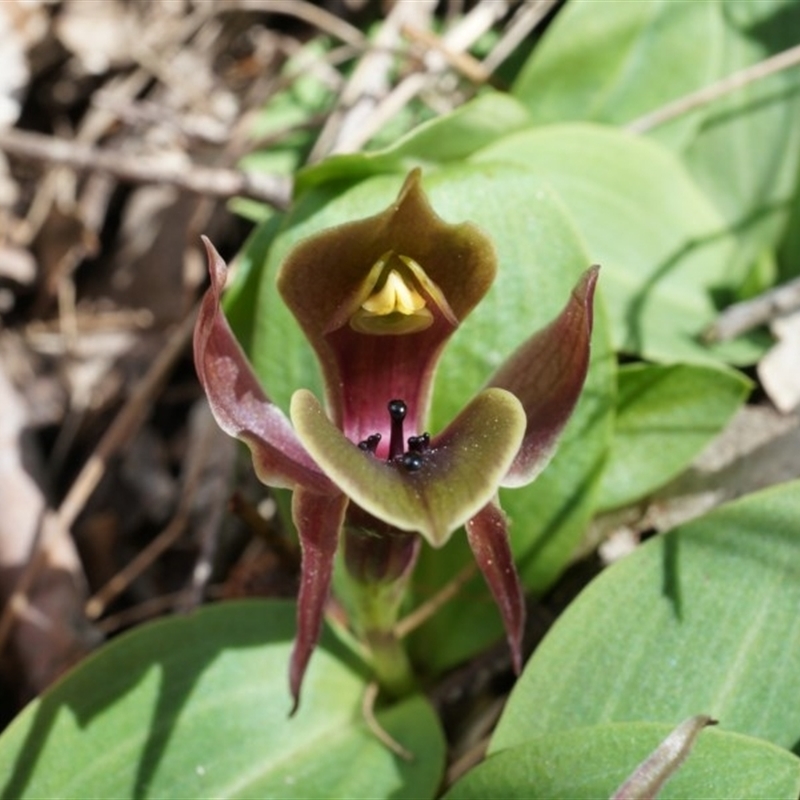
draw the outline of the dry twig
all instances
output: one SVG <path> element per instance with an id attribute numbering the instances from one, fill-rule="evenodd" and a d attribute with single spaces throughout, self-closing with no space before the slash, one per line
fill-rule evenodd
<path id="1" fill-rule="evenodd" d="M 559 0 L 529 0 L 521 5 L 506 28 L 496 45 L 482 62 L 483 69 L 490 74 L 494 73 L 497 69 L 516 49 L 522 42 L 542 21 L 553 8 L 558 4 Z"/>
<path id="2" fill-rule="evenodd" d="M 192 434 L 185 461 L 181 492 L 177 510 L 167 526 L 121 570 L 87 601 L 85 611 L 88 618 L 94 620 L 101 616 L 109 604 L 164 553 L 180 539 L 190 520 L 207 464 L 213 456 L 225 463 L 224 469 L 223 492 L 227 489 L 227 471 L 232 467 L 234 449 L 231 442 L 213 422 L 207 407 L 203 405 L 204 413 L 193 415 Z M 212 497 L 204 497 L 209 506 L 204 526 L 209 540 L 215 534 L 224 506 L 224 499 L 217 490 Z M 210 576 L 210 556 L 211 542 L 205 542 L 203 552 L 206 557 L 200 561 L 200 565 L 208 568 L 208 574 L 204 574 L 200 589 L 204 588 Z M 197 587 L 193 586 L 193 590 L 181 596 L 181 602 L 188 603 L 197 599 Z"/>
<path id="3" fill-rule="evenodd" d="M 373 46 L 362 57 L 340 94 L 337 105 L 331 112 L 316 141 L 309 158 L 312 163 L 332 153 L 352 152 L 358 149 L 356 142 L 363 142 L 360 131 L 368 122 L 381 98 L 385 96 L 389 88 L 389 75 L 394 59 L 393 53 L 400 43 L 402 26 L 412 22 L 421 26 L 433 12 L 434 3 L 429 0 L 413 4 L 397 3 L 388 14 L 376 36 Z"/>
<path id="4" fill-rule="evenodd" d="M 389 732 L 382 727 L 375 714 L 375 706 L 380 689 L 376 682 L 371 682 L 366 689 L 362 701 L 362 715 L 368 729 L 375 737 L 379 741 L 398 757 L 407 762 L 413 762 L 414 754 L 394 739 Z"/>
<path id="5" fill-rule="evenodd" d="M 288 207 L 291 191 L 290 180 L 284 176 L 242 172 L 237 170 L 208 167 L 164 157 L 140 156 L 100 149 L 72 140 L 66 140 L 27 131 L 9 129 L 0 132 L 0 149 L 11 155 L 53 164 L 60 164 L 82 171 L 93 171 L 109 174 L 121 180 L 137 183 L 165 184 L 202 195 L 225 198 L 243 196 L 262 201 L 280 209 Z"/>
<path id="6" fill-rule="evenodd" d="M 116 613 L 105 617 L 96 623 L 96 629 L 108 636 L 118 631 L 119 629 L 143 622 L 171 611 L 189 601 L 194 590 L 190 587 L 170 593 L 154 597 Z M 213 585 L 206 588 L 206 594 L 210 599 L 215 600 L 224 597 L 224 590 L 222 586 Z"/>
<path id="7" fill-rule="evenodd" d="M 439 79 L 447 66 L 447 61 L 439 50 L 443 49 L 453 56 L 464 52 L 508 11 L 510 4 L 507 0 L 482 0 L 442 36 L 439 48 L 429 51 L 423 60 L 425 71 L 414 72 L 406 77 L 386 96 L 376 105 L 373 112 L 348 139 L 339 142 L 337 152 L 353 152 L 365 145 L 387 122 L 395 117 L 405 106 Z"/>
<path id="8" fill-rule="evenodd" d="M 628 123 L 626 128 L 635 133 L 644 133 L 712 102 L 748 85 L 781 71 L 800 64 L 800 44 L 739 71 L 699 90 L 686 95 Z"/>
<path id="9" fill-rule="evenodd" d="M 220 12 L 229 12 L 233 10 L 254 10 L 291 16 L 301 20 L 349 44 L 363 48 L 365 41 L 365 37 L 359 29 L 332 13 L 306 0 L 228 0 L 225 4 L 220 5 Z"/>
<path id="10" fill-rule="evenodd" d="M 449 66 L 461 74 L 469 81 L 476 84 L 484 84 L 490 79 L 490 73 L 482 63 L 466 52 L 455 52 L 448 47 L 440 37 L 431 31 L 406 24 L 403 28 L 404 35 L 408 38 L 419 43 L 428 49 L 440 53 Z"/>
<path id="11" fill-rule="evenodd" d="M 467 582 L 477 574 L 477 566 L 473 563 L 469 563 L 451 580 L 435 594 L 396 624 L 393 633 L 399 639 L 404 638 L 433 616 L 441 607 L 454 598 Z"/>
<path id="12" fill-rule="evenodd" d="M 734 304 L 724 310 L 704 334 L 704 340 L 711 342 L 727 341 L 759 326 L 771 321 L 776 317 L 800 309 L 800 277 L 769 290 L 754 298 Z"/>

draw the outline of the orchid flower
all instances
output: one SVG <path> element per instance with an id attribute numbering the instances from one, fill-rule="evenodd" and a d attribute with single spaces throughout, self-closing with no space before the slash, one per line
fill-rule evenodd
<path id="1" fill-rule="evenodd" d="M 291 399 L 289 418 L 265 393 L 219 307 L 226 274 L 226 265 L 206 238 L 211 283 L 202 303 L 194 338 L 195 367 L 219 426 L 248 445 L 257 475 L 264 485 L 292 489 L 292 514 L 302 549 L 297 635 L 290 664 L 290 686 L 296 708 L 303 676 L 318 638 L 331 585 L 334 556 L 342 538 L 348 573 L 367 587 L 382 589 L 385 608 L 367 614 L 367 634 L 389 635 L 404 584 L 412 568 L 421 538 L 438 549 L 463 525 L 471 549 L 500 610 L 517 673 L 521 669 L 524 600 L 508 541 L 507 520 L 498 503 L 498 487 L 526 485 L 544 468 L 581 392 L 588 366 L 596 266 L 585 272 L 558 318 L 519 347 L 447 427 L 432 437 L 424 428 L 437 361 L 447 340 L 488 290 L 497 270 L 491 241 L 472 223 L 447 224 L 433 212 L 422 189 L 419 169 L 409 174 L 396 201 L 381 214 L 323 231 L 299 243 L 282 264 L 276 285 L 316 353 L 325 382 L 324 407 L 310 391 L 299 387 Z M 379 652 L 378 635 L 369 642 Z"/>

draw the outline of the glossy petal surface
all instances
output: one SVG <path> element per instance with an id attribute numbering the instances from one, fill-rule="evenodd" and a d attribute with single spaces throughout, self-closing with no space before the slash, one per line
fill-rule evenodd
<path id="1" fill-rule="evenodd" d="M 525 618 L 525 603 L 522 589 L 509 545 L 507 520 L 505 514 L 496 502 L 492 502 L 466 523 L 466 531 L 470 548 L 500 610 L 512 654 L 512 662 L 517 675 L 522 671 L 522 642 Z"/>
<path id="2" fill-rule="evenodd" d="M 278 276 L 278 288 L 318 356 L 325 378 L 327 401 L 335 422 L 353 442 L 382 429 L 385 403 L 398 396 L 409 405 L 409 425 L 414 426 L 426 417 L 432 374 L 442 348 L 458 324 L 486 293 L 496 273 L 496 259 L 492 242 L 471 223 L 447 224 L 434 213 L 422 190 L 419 169 L 409 175 L 396 201 L 380 214 L 325 230 L 298 244 L 287 257 Z M 353 329 L 349 323 L 365 301 L 365 286 L 375 266 L 391 255 L 414 266 L 414 287 L 427 301 L 426 309 L 433 315 L 432 324 L 423 330 L 398 335 L 373 335 Z"/>
<path id="3" fill-rule="evenodd" d="M 216 421 L 225 432 L 243 441 L 251 449 L 255 470 L 260 480 L 268 486 L 291 488 L 299 485 L 330 493 L 335 490 L 299 442 L 286 416 L 264 393 L 246 357 L 231 330 L 220 307 L 221 294 L 225 283 L 226 265 L 208 239 L 203 238 L 208 255 L 211 284 L 203 299 L 194 336 L 194 359 L 197 371 Z"/>
<path id="4" fill-rule="evenodd" d="M 316 494 L 303 489 L 297 489 L 292 496 L 292 508 L 293 520 L 298 532 L 302 549 L 302 571 L 297 613 L 297 632 L 290 663 L 290 689 L 294 700 L 293 713 L 298 708 L 301 685 L 309 660 L 321 633 L 325 608 L 330 592 L 333 563 L 339 540 L 339 535 L 348 501 L 343 495 L 327 496 Z"/>
<path id="5" fill-rule="evenodd" d="M 523 442 L 510 470 L 502 482 L 505 487 L 522 486 L 534 480 L 550 460 L 558 437 L 568 420 L 580 395 L 588 369 L 593 317 L 593 298 L 599 267 L 593 267 L 584 274 L 561 313 L 553 322 L 530 338 L 502 365 L 488 383 L 492 386 L 504 388 L 519 399 L 526 413 L 527 422 Z"/>
<path id="6" fill-rule="evenodd" d="M 292 398 L 291 417 L 301 441 L 333 481 L 357 504 L 373 515 L 403 530 L 419 532 L 434 547 L 442 546 L 453 531 L 477 513 L 494 496 L 498 482 L 507 471 L 520 445 L 525 425 L 525 416 L 519 401 L 504 390 L 490 389 L 479 394 L 444 432 L 433 440 L 420 468 L 414 471 L 363 452 L 344 436 L 327 417 L 316 398 L 309 391 L 299 390 Z"/>

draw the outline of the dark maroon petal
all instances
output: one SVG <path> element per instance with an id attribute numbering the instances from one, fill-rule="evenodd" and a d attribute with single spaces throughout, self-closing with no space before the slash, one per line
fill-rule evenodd
<path id="1" fill-rule="evenodd" d="M 526 432 L 519 452 L 502 484 L 506 486 L 521 486 L 531 482 L 544 469 L 553 453 L 557 439 L 572 413 L 580 395 L 588 369 L 593 318 L 593 300 L 599 267 L 593 266 L 583 275 L 562 312 L 553 322 L 530 338 L 502 365 L 489 382 L 489 386 L 504 388 L 514 394 L 521 402 L 527 417 Z"/>
<path id="2" fill-rule="evenodd" d="M 356 583 L 366 586 L 375 586 L 379 584 L 392 584 L 406 586 L 417 559 L 421 538 L 415 533 L 404 532 L 375 517 L 351 502 L 348 507 L 343 530 L 342 544 L 344 563 L 347 572 Z"/>
<path id="3" fill-rule="evenodd" d="M 420 170 L 411 171 L 396 201 L 380 214 L 323 231 L 299 243 L 288 255 L 278 276 L 278 287 L 288 307 L 296 317 L 318 357 L 325 377 L 327 405 L 334 423 L 353 441 L 360 441 L 373 433 L 387 433 L 386 403 L 397 397 L 408 403 L 408 427 L 414 430 L 426 415 L 433 372 L 442 349 L 449 336 L 488 290 L 496 271 L 496 257 L 490 240 L 470 223 L 448 224 L 434 213 L 422 189 Z M 425 301 L 433 323 L 426 329 L 380 335 L 349 324 L 359 315 L 374 266 L 395 259 L 413 261 L 425 280 L 410 279 Z M 378 455 L 384 457 L 385 441 Z"/>
<path id="4" fill-rule="evenodd" d="M 245 442 L 251 450 L 255 471 L 262 482 L 270 486 L 289 488 L 301 485 L 323 493 L 335 493 L 335 489 L 303 447 L 296 436 L 287 417 L 264 393 L 246 357 L 231 330 L 220 307 L 221 294 L 225 283 L 226 265 L 209 240 L 203 237 L 208 256 L 211 284 L 203 299 L 194 333 L 194 357 L 196 369 L 216 421 L 225 432 Z"/>
<path id="5" fill-rule="evenodd" d="M 521 671 L 522 657 L 522 645 L 525 617 L 525 605 L 523 593 L 509 545 L 506 517 L 500 506 L 493 502 L 484 507 L 478 514 L 466 523 L 467 538 L 477 563 L 499 608 L 511 651 L 513 668 L 518 675 Z"/>
<path id="6" fill-rule="evenodd" d="M 330 592 L 334 558 L 348 500 L 344 495 L 321 495 L 298 487 L 293 494 L 292 503 L 293 520 L 299 535 L 302 551 L 301 580 L 297 611 L 297 633 L 290 661 L 290 689 L 294 702 L 291 714 L 295 713 L 299 705 L 301 685 L 310 658 L 320 636 L 325 608 Z"/>
<path id="7" fill-rule="evenodd" d="M 347 326 L 328 335 L 327 340 L 336 356 L 338 380 L 341 390 L 342 427 L 346 436 L 352 441 L 358 442 L 375 433 L 381 433 L 382 439 L 376 454 L 381 458 L 388 458 L 389 428 L 390 419 L 386 411 L 387 403 L 394 398 L 404 399 L 408 407 L 406 426 L 409 431 L 420 431 L 427 414 L 427 400 L 429 396 L 431 380 L 442 348 L 454 329 L 445 319 L 437 318 L 433 325 L 425 331 L 399 336 L 371 336 L 355 332 Z"/>

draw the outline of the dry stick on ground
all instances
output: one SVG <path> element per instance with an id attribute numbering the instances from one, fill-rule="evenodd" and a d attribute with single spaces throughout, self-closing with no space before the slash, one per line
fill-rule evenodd
<path id="1" fill-rule="evenodd" d="M 144 420 L 155 396 L 177 360 L 187 347 L 191 338 L 198 309 L 196 306 L 173 333 L 148 371 L 137 384 L 130 398 L 117 415 L 84 465 L 57 511 L 49 514 L 43 523 L 43 534 L 39 541 L 37 550 L 23 571 L 0 619 L 0 651 L 3 648 L 14 622 L 17 608 L 24 607 L 26 597 L 41 564 L 42 538 L 47 537 L 51 530 L 69 530 L 103 476 L 108 462 L 129 440 Z"/>
<path id="2" fill-rule="evenodd" d="M 39 181 L 35 195 L 28 208 L 25 220 L 12 234 L 14 242 L 28 247 L 38 233 L 48 217 L 57 198 L 61 178 L 54 169 Z M 87 146 L 104 134 L 116 118 L 111 116 L 105 111 L 92 111 L 85 116 L 76 134 L 76 139 Z M 109 81 L 107 92 L 126 97 L 133 97 L 146 86 L 150 76 L 141 69 L 124 77 L 116 77 Z M 0 143 L 0 150 L 4 149 Z"/>
<path id="3" fill-rule="evenodd" d="M 413 73 L 400 82 L 391 92 L 375 105 L 373 112 L 356 128 L 350 126 L 346 135 L 342 135 L 337 143 L 335 152 L 353 152 L 359 150 L 390 120 L 439 77 L 448 63 L 439 51 L 429 51 L 426 55 L 424 61 L 426 71 Z M 481 0 L 469 13 L 441 37 L 441 47 L 452 54 L 463 53 L 504 15 L 510 6 L 508 0 Z"/>
<path id="4" fill-rule="evenodd" d="M 0 149 L 11 155 L 51 163 L 63 164 L 78 170 L 104 172 L 126 182 L 164 184 L 203 195 L 226 198 L 237 196 L 247 197 L 265 202 L 279 209 L 289 207 L 291 181 L 284 176 L 245 172 L 229 169 L 212 168 L 173 159 L 138 155 L 100 149 L 75 141 L 69 141 L 32 132 L 10 129 L 0 132 Z"/>
<path id="5" fill-rule="evenodd" d="M 798 45 L 732 74 L 708 86 L 684 96 L 632 121 L 625 126 L 630 132 L 643 133 L 703 106 L 752 83 L 789 68 L 800 64 L 800 45 Z"/>
<path id="6" fill-rule="evenodd" d="M 413 762 L 414 754 L 397 741 L 382 727 L 375 714 L 375 706 L 380 690 L 378 682 L 372 682 L 367 686 L 362 699 L 362 715 L 368 729 L 375 737 L 379 741 L 398 757 L 407 762 Z"/>
<path id="7" fill-rule="evenodd" d="M 409 39 L 419 43 L 429 50 L 438 52 L 452 69 L 458 72 L 473 84 L 485 84 L 490 78 L 490 74 L 480 61 L 476 59 L 467 52 L 456 52 L 447 47 L 441 38 L 436 33 L 410 25 L 404 25 L 403 30 L 404 35 Z"/>
<path id="8" fill-rule="evenodd" d="M 323 33 L 327 33 L 347 43 L 362 48 L 365 43 L 365 36 L 359 29 L 337 16 L 305 0 L 226 0 L 226 4 L 220 4 L 219 12 L 227 13 L 235 10 L 262 11 L 295 17 L 317 28 Z"/>
<path id="9" fill-rule="evenodd" d="M 781 315 L 800 309 L 800 277 L 769 290 L 754 298 L 728 306 L 704 334 L 704 339 L 709 342 L 716 342 L 730 340 Z"/>
<path id="10" fill-rule="evenodd" d="M 204 20 L 202 9 L 181 20 L 179 25 L 147 26 L 146 31 L 150 48 L 162 53 L 163 58 L 169 57 L 195 33 Z M 29 244 L 50 213 L 60 181 L 57 171 L 51 171 L 40 184 L 30 208 L 23 228 L 15 239 L 19 243 Z M 92 145 L 105 135 L 118 119 L 112 110 L 92 106 L 80 121 L 74 139 L 87 147 Z M 103 91 L 113 97 L 130 101 L 142 91 L 152 79 L 150 72 L 140 67 L 127 74 L 116 76 L 107 81 Z M 92 227 L 86 219 L 87 228 L 92 231 Z"/>
<path id="11" fill-rule="evenodd" d="M 339 96 L 336 107 L 332 109 L 313 147 L 308 159 L 312 163 L 320 160 L 331 153 L 352 152 L 349 141 L 370 117 L 379 101 L 389 91 L 389 75 L 394 62 L 394 51 L 400 44 L 402 26 L 412 21 L 421 26 L 432 14 L 435 3 L 430 0 L 420 3 L 397 3 L 383 22 L 372 45 L 361 58 Z"/>
<path id="12" fill-rule="evenodd" d="M 189 520 L 189 509 L 182 496 L 178 510 L 168 524 L 159 534 L 87 601 L 85 611 L 87 618 L 94 621 L 103 614 L 107 606 L 123 592 L 140 575 L 168 549 L 178 541 L 185 530 Z"/>
<path id="13" fill-rule="evenodd" d="M 513 54 L 525 38 L 538 26 L 551 10 L 558 4 L 559 0 L 532 0 L 532 2 L 525 2 L 518 9 L 504 31 L 497 43 L 482 62 L 482 67 L 488 74 L 492 74 L 509 56 Z"/>
<path id="14" fill-rule="evenodd" d="M 93 627 L 108 637 L 123 627 L 129 627 L 148 620 L 174 610 L 185 602 L 189 602 L 193 593 L 193 587 L 187 587 L 174 592 L 154 597 L 99 620 Z M 212 584 L 206 587 L 206 596 L 212 600 L 225 599 L 225 586 Z"/>

